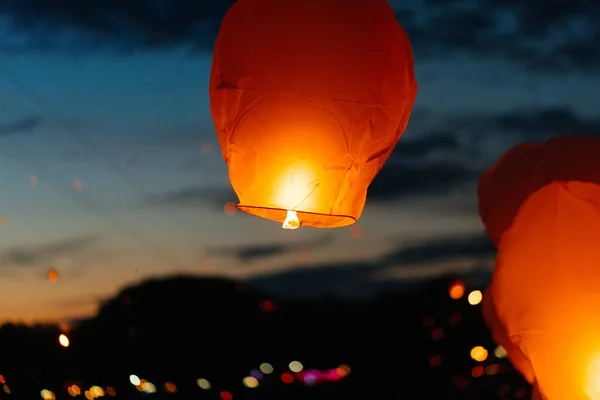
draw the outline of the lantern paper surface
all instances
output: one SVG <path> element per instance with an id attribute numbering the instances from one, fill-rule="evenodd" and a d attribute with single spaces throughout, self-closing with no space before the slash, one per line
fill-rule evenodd
<path id="1" fill-rule="evenodd" d="M 515 147 L 498 160 L 494 166 L 482 176 L 479 186 L 479 200 L 480 214 L 488 234 L 497 245 L 497 259 L 486 307 L 494 307 L 484 313 L 496 339 L 504 335 L 519 351 L 510 358 L 529 381 L 534 380 L 543 398 L 547 400 L 600 400 L 600 138 L 566 134 L 542 144 L 525 144 Z"/>
<path id="2" fill-rule="evenodd" d="M 418 91 L 413 68 L 413 57 L 408 37 L 396 20 L 392 9 L 386 0 L 238 0 L 225 15 L 216 43 L 210 80 L 211 111 L 223 156 L 228 165 L 230 181 L 239 199 L 239 210 L 282 223 L 292 210 L 302 226 L 323 227 L 339 227 L 352 224 L 360 217 L 366 201 L 367 188 L 389 156 L 406 127 Z"/>

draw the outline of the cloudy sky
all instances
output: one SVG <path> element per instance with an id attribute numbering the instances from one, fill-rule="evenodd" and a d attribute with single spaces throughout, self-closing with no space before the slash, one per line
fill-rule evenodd
<path id="1" fill-rule="evenodd" d="M 214 274 L 250 280 L 257 286 L 293 296 L 336 295 L 359 296 L 393 285 L 451 272 L 466 273 L 488 271 L 493 250 L 483 235 L 476 211 L 475 185 L 481 172 L 514 143 L 565 133 L 600 133 L 600 46 L 600 3 L 594 0 L 445 0 L 390 0 L 412 40 L 419 90 L 412 119 L 392 158 L 372 185 L 365 212 L 357 226 L 336 230 L 302 229 L 284 232 L 278 224 L 238 213 L 232 216 L 224 212 L 225 202 L 237 200 L 229 188 L 226 167 L 219 152 L 208 107 L 207 87 L 213 42 L 228 0 L 79 1 L 5 0 L 0 3 L 0 159 L 1 170 L 0 215 L 0 320 L 55 320 L 94 313 L 99 300 L 115 294 L 120 288 L 148 277 L 179 273 Z M 46 278 L 49 268 L 57 269 L 60 279 L 54 284 Z"/>

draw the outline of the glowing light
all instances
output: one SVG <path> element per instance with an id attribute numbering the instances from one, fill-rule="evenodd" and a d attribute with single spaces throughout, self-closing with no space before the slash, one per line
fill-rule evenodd
<path id="1" fill-rule="evenodd" d="M 140 385 L 140 381 L 141 382 L 139 377 L 133 374 L 129 376 L 129 380 L 132 385 L 136 386 Z"/>
<path id="2" fill-rule="evenodd" d="M 488 356 L 488 352 L 484 347 L 480 346 L 476 346 L 471 350 L 470 354 L 471 358 L 476 361 L 481 362 L 486 360 Z"/>
<path id="3" fill-rule="evenodd" d="M 43 400 L 55 400 L 56 398 L 55 394 L 51 391 L 46 389 L 42 389 L 44 390 L 41 390 L 40 394 Z"/>
<path id="4" fill-rule="evenodd" d="M 304 367 L 303 366 L 300 362 L 296 361 L 291 361 L 288 366 L 291 371 L 297 373 L 303 370 Z"/>
<path id="5" fill-rule="evenodd" d="M 274 310 L 275 309 L 275 305 L 272 301 L 268 300 L 264 300 L 259 303 L 259 306 L 262 312 L 270 312 Z"/>
<path id="6" fill-rule="evenodd" d="M 81 389 L 76 385 L 72 385 L 67 388 L 68 393 L 73 397 L 75 397 L 81 394 Z M 107 387 L 107 391 L 108 393 L 108 389 Z"/>
<path id="7" fill-rule="evenodd" d="M 274 370 L 274 369 L 271 364 L 267 363 L 262 363 L 259 368 L 260 368 L 261 372 L 262 372 L 265 374 L 271 374 Z"/>
<path id="8" fill-rule="evenodd" d="M 491 364 L 486 367 L 486 374 L 490 375 L 494 375 L 498 373 L 500 369 L 500 368 L 499 364 Z"/>
<path id="9" fill-rule="evenodd" d="M 197 384 L 201 389 L 208 390 L 211 388 L 211 385 L 209 381 L 203 378 L 200 378 L 196 380 Z"/>
<path id="10" fill-rule="evenodd" d="M 166 392 L 171 393 L 175 393 L 177 390 L 177 388 L 175 384 L 171 382 L 167 382 L 164 384 L 164 388 Z"/>
<path id="11" fill-rule="evenodd" d="M 251 376 L 248 376 L 244 378 L 243 381 L 244 386 L 248 387 L 249 388 L 255 388 L 259 386 L 259 382 L 256 378 Z"/>
<path id="12" fill-rule="evenodd" d="M 345 365 L 340 365 L 335 371 L 338 376 L 341 377 L 346 377 L 350 372 L 351 371 L 349 366 Z"/>
<path id="13" fill-rule="evenodd" d="M 155 385 L 150 382 L 146 381 L 143 381 L 140 386 L 141 386 L 142 391 L 143 391 L 146 393 L 156 393 L 157 390 Z M 168 384 L 165 384 L 165 388 L 166 386 Z M 169 390 L 166 391 L 169 392 Z M 175 392 L 170 392 L 173 393 Z"/>
<path id="14" fill-rule="evenodd" d="M 456 281 L 451 284 L 449 288 L 449 295 L 452 299 L 457 300 L 463 297 L 465 292 L 465 286 L 462 282 L 458 281 Z"/>
<path id="15" fill-rule="evenodd" d="M 358 239 L 358 238 L 362 237 L 363 233 L 362 227 L 356 224 L 352 226 L 351 226 L 349 230 L 350 234 L 350 237 L 354 239 Z"/>
<path id="16" fill-rule="evenodd" d="M 437 367 L 441 365 L 442 360 L 442 356 L 440 355 L 434 355 L 436 356 L 432 356 L 429 361 L 430 366 L 435 367 Z"/>
<path id="17" fill-rule="evenodd" d="M 299 228 L 300 224 L 300 222 L 296 211 L 288 210 L 287 213 L 286 217 L 282 225 L 282 228 L 291 230 Z"/>
<path id="18" fill-rule="evenodd" d="M 106 392 L 109 396 L 113 397 L 116 396 L 116 390 L 112 387 L 108 386 L 107 388 L 106 386 Z"/>
<path id="19" fill-rule="evenodd" d="M 474 290 L 476 291 L 473 291 L 469 294 L 468 299 L 469 304 L 473 305 L 477 305 L 478 304 L 482 301 L 483 297 L 482 292 L 478 290 Z"/>
<path id="20" fill-rule="evenodd" d="M 231 201 L 227 201 L 224 205 L 224 213 L 230 216 L 232 216 L 236 214 L 237 210 L 235 203 Z"/>
<path id="21" fill-rule="evenodd" d="M 58 272 L 54 269 L 52 268 L 48 270 L 48 277 L 49 281 L 53 282 L 57 282 L 58 280 Z"/>
<path id="22" fill-rule="evenodd" d="M 292 375 L 289 373 L 283 373 L 281 376 L 282 383 L 289 384 L 293 383 L 294 379 L 293 375 Z"/>
<path id="23" fill-rule="evenodd" d="M 221 391 L 220 394 L 221 399 L 224 400 L 232 400 L 233 398 L 232 394 L 228 391 Z"/>
<path id="24" fill-rule="evenodd" d="M 596 354 L 598 355 L 592 357 L 588 367 L 585 379 L 584 390 L 586 395 L 592 400 L 600 400 L 600 354 Z"/>
<path id="25" fill-rule="evenodd" d="M 508 355 L 506 350 L 502 346 L 499 346 L 494 350 L 494 354 L 497 358 L 502 359 L 506 357 Z"/>
<path id="26" fill-rule="evenodd" d="M 60 334 L 58 340 L 60 345 L 66 348 L 67 347 L 70 345 L 70 341 L 68 337 L 64 334 Z"/>
<path id="27" fill-rule="evenodd" d="M 436 328 L 432 331 L 431 335 L 432 339 L 438 341 L 436 340 L 441 340 L 444 336 L 444 330 L 441 328 Z"/>
<path id="28" fill-rule="evenodd" d="M 91 394 L 92 394 L 94 398 L 103 397 L 104 395 L 104 391 L 101 387 L 94 385 L 89 390 Z"/>

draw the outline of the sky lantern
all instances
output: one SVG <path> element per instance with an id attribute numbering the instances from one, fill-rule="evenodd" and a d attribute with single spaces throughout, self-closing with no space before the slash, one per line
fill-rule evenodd
<path id="1" fill-rule="evenodd" d="M 389 156 L 407 126 L 417 91 L 411 46 L 406 33 L 396 20 L 392 9 L 386 0 L 238 0 L 227 12 L 216 41 L 210 80 L 210 106 L 222 154 L 228 165 L 230 182 L 239 199 L 238 210 L 282 223 L 284 228 L 294 229 L 300 226 L 331 228 L 351 225 L 359 219 L 365 204 L 368 187 Z"/>
<path id="2" fill-rule="evenodd" d="M 600 400 L 600 138 L 575 135 L 566 135 L 554 138 L 545 143 L 522 144 L 507 152 L 482 177 L 479 184 L 479 211 L 487 233 L 497 246 L 497 259 L 492 281 L 484 299 L 484 315 L 497 341 L 507 349 L 508 356 L 529 381 L 536 384 L 536 397 L 547 400 Z"/>

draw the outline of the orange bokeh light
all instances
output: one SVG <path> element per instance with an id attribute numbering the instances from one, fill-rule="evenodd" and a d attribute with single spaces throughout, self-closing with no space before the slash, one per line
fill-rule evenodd
<path id="1" fill-rule="evenodd" d="M 462 298 L 464 295 L 465 291 L 465 287 L 464 283 L 459 281 L 455 281 L 450 285 L 449 290 L 449 295 L 452 299 L 456 300 Z"/>

